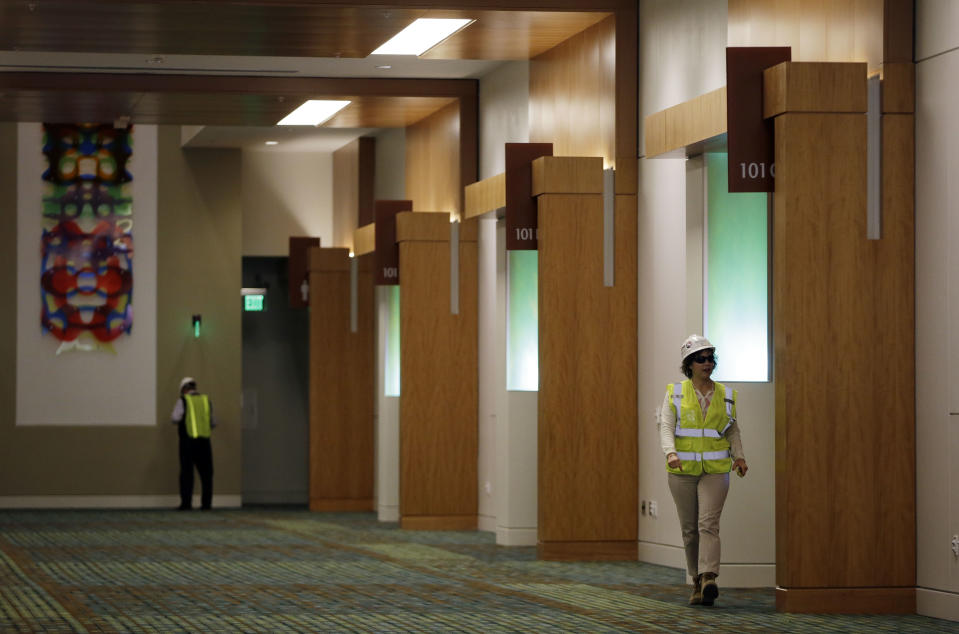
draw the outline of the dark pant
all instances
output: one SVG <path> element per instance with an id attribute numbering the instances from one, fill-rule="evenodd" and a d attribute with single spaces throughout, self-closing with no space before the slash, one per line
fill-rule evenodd
<path id="1" fill-rule="evenodd" d="M 180 486 L 181 508 L 190 508 L 192 504 L 194 478 L 193 471 L 195 467 L 200 477 L 202 490 L 201 497 L 202 508 L 207 509 L 211 508 L 212 498 L 213 470 L 211 442 L 209 438 L 197 438 L 181 437 L 179 446 L 180 468 Z"/>

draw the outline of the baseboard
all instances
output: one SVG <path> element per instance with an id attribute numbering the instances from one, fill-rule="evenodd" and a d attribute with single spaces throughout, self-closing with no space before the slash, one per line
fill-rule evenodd
<path id="1" fill-rule="evenodd" d="M 495 532 L 497 527 L 496 526 L 496 518 L 491 516 L 483 515 L 479 515 L 478 518 L 477 530 L 487 532 Z"/>
<path id="2" fill-rule="evenodd" d="M 504 546 L 536 546 L 538 542 L 538 532 L 537 528 L 512 528 L 499 526 L 495 528 L 496 534 L 496 544 Z"/>
<path id="3" fill-rule="evenodd" d="M 721 563 L 719 577 L 719 582 L 723 587 L 738 588 L 771 588 L 776 586 L 776 564 L 733 564 Z"/>
<path id="4" fill-rule="evenodd" d="M 680 547 L 650 542 L 639 541 L 638 544 L 638 560 L 645 563 L 663 566 L 685 570 L 686 565 L 684 550 Z"/>
<path id="5" fill-rule="evenodd" d="M 400 517 L 398 505 L 379 505 L 377 509 L 377 519 L 381 522 L 399 522 Z"/>
<path id="6" fill-rule="evenodd" d="M 721 585 L 727 587 L 750 588 L 764 588 L 775 587 L 775 564 L 751 563 L 721 563 L 719 578 Z M 685 571 L 686 567 L 685 555 L 683 547 L 647 542 L 639 542 L 638 559 L 642 562 L 679 569 Z M 687 574 L 687 583 L 691 581 Z"/>
<path id="7" fill-rule="evenodd" d="M 9 509 L 98 509 L 117 508 L 172 509 L 180 504 L 179 494 L 169 495 L 100 495 L 90 496 L 86 495 L 0 496 L 0 508 Z M 241 494 L 214 494 L 212 504 L 214 508 L 239 508 L 242 504 Z M 193 506 L 198 509 L 200 505 L 200 495 L 194 495 Z"/>
<path id="8" fill-rule="evenodd" d="M 949 592 L 927 588 L 917 587 L 916 592 L 916 612 L 921 615 L 936 618 L 959 622 L 959 593 Z"/>
<path id="9" fill-rule="evenodd" d="M 305 507 L 308 505 L 309 495 L 307 491 L 244 491 L 242 495 L 243 504 L 254 505 L 297 505 Z"/>

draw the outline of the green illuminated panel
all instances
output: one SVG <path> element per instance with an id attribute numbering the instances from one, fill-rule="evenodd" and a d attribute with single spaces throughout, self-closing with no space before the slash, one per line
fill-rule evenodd
<path id="1" fill-rule="evenodd" d="M 705 318 L 705 335 L 716 346 L 720 359 L 714 378 L 721 381 L 765 382 L 769 380 L 768 328 L 769 324 L 768 291 L 768 238 L 767 195 L 763 193 L 728 193 L 728 156 L 724 154 L 707 154 L 707 238 Z"/>
<path id="2" fill-rule="evenodd" d="M 386 352 L 385 350 L 384 387 L 385 396 L 400 396 L 400 286 L 396 285 L 386 286 L 388 290 L 389 320 L 387 331 Z"/>
<path id="3" fill-rule="evenodd" d="M 244 311 L 261 311 L 265 310 L 265 295 L 244 295 Z"/>
<path id="4" fill-rule="evenodd" d="M 507 368 L 507 390 L 516 391 L 538 391 L 538 252 L 534 250 L 516 250 L 507 252 L 509 293 L 508 299 Z"/>

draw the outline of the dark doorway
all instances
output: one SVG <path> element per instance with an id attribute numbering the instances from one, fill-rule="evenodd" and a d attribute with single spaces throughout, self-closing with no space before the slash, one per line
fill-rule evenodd
<path id="1" fill-rule="evenodd" d="M 263 311 L 243 311 L 242 323 L 243 407 L 242 498 L 243 504 L 307 504 L 309 492 L 308 469 L 309 423 L 309 315 L 307 309 L 294 309 L 289 307 L 287 257 L 244 257 L 242 261 L 243 288 L 267 288 Z"/>

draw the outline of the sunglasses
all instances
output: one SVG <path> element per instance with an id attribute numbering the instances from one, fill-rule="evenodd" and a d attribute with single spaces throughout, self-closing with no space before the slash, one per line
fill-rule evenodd
<path id="1" fill-rule="evenodd" d="M 710 363 L 715 363 L 715 354 L 710 354 L 708 355 L 699 355 L 691 357 L 691 361 L 702 364 L 709 362 Z"/>

